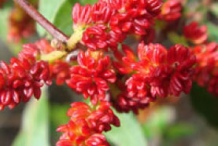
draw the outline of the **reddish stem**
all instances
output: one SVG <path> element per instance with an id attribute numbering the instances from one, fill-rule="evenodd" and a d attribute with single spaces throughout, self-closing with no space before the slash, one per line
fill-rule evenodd
<path id="1" fill-rule="evenodd" d="M 55 38 L 58 40 L 60 40 L 62 42 L 66 42 L 68 40 L 68 36 L 61 31 L 50 22 L 34 8 L 30 3 L 25 0 L 14 0 L 18 5 L 19 3 L 19 6 L 23 8 L 29 15 L 45 29 Z"/>

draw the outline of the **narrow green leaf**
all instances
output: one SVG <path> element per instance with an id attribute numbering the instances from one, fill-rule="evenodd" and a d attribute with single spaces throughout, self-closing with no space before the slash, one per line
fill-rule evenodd
<path id="1" fill-rule="evenodd" d="M 23 114 L 22 124 L 21 129 L 13 144 L 11 145 L 14 146 L 49 146 L 48 124 L 48 104 L 47 88 L 44 87 L 42 91 L 42 95 L 39 101 L 32 99 L 28 102 Z"/>
<path id="2" fill-rule="evenodd" d="M 133 114 L 131 113 L 127 114 L 123 114 L 115 113 L 119 118 L 121 123 L 121 126 L 119 127 L 113 127 L 112 130 L 106 133 L 105 134 L 108 140 L 113 143 L 117 146 L 147 146 L 147 142 L 140 125 Z"/>

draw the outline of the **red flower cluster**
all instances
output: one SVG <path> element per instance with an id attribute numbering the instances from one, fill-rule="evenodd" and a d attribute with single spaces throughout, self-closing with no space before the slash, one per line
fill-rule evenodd
<path id="1" fill-rule="evenodd" d="M 56 61 L 51 64 L 50 64 L 49 68 L 50 66 L 50 70 L 52 74 L 52 78 L 55 79 L 57 85 L 62 85 L 67 80 L 70 78 L 70 64 L 66 62 L 59 60 Z"/>
<path id="2" fill-rule="evenodd" d="M 192 51 L 187 47 L 178 44 L 172 46 L 168 49 L 158 43 L 152 43 L 155 35 L 164 31 L 156 41 L 157 42 L 163 37 L 168 36 L 167 27 L 173 26 L 172 22 L 177 22 L 181 15 L 182 5 L 180 0 L 169 0 L 162 2 L 162 0 L 99 0 L 96 4 L 82 6 L 76 3 L 73 8 L 72 14 L 74 33 L 71 38 L 62 44 L 51 44 L 45 40 L 41 40 L 33 44 L 24 45 L 22 52 L 18 56 L 18 58 L 12 58 L 9 65 L 3 62 L 0 63 L 0 110 L 6 106 L 13 107 L 22 101 L 27 102 L 31 96 L 40 97 L 40 88 L 44 83 L 51 84 L 51 79 L 55 79 L 58 85 L 65 83 L 72 89 L 77 92 L 83 94 L 84 98 L 90 98 L 91 105 L 80 102 L 72 103 L 67 115 L 71 118 L 68 123 L 59 127 L 58 131 L 63 133 L 56 146 L 110 146 L 102 133 L 111 129 L 111 125 L 120 126 L 119 120 L 114 114 L 110 107 L 113 106 L 120 112 L 127 112 L 132 111 L 137 113 L 138 109 L 146 107 L 158 98 L 164 98 L 170 96 L 179 96 L 182 92 L 189 93 L 192 85 L 193 75 L 196 82 L 202 86 L 206 86 L 211 93 L 218 95 L 218 56 L 218 45 L 215 43 L 204 44 L 207 40 L 207 31 L 206 26 L 200 26 L 195 21 L 184 27 L 183 32 L 186 39 L 194 44 L 202 44 L 194 47 Z M 160 28 L 156 33 L 154 28 L 155 20 L 171 24 L 165 28 Z M 133 38 L 140 42 L 136 49 L 127 45 L 129 40 Z M 12 25 L 16 24 L 22 20 L 16 20 Z M 17 33 L 16 28 L 10 35 Z M 23 27 L 23 25 L 19 27 L 19 32 Z M 15 18 L 15 12 L 11 17 Z M 184 37 L 181 37 L 185 43 Z M 43 59 L 49 62 L 41 61 Z M 18 38 L 21 36 L 14 35 Z"/>
<path id="3" fill-rule="evenodd" d="M 152 101 L 157 97 L 166 97 L 170 95 L 178 96 L 182 92 L 188 93 L 190 91 L 192 83 L 192 77 L 194 70 L 193 66 L 195 63 L 195 58 L 194 54 L 189 51 L 189 49 L 183 46 L 179 45 L 172 46 L 168 51 L 162 45 L 158 44 L 151 44 L 145 45 L 144 43 L 140 43 L 138 47 L 138 57 L 139 61 L 135 62 L 132 58 L 135 55 L 131 54 L 128 60 L 126 55 L 121 58 L 118 58 L 119 62 L 114 63 L 120 72 L 120 73 L 125 74 L 125 73 L 129 74 L 132 68 L 132 76 L 126 79 L 124 88 L 121 88 L 121 94 L 118 95 L 118 98 L 115 104 L 119 111 L 124 111 L 126 112 L 130 110 L 137 112 L 137 108 L 145 107 Z M 123 64 L 127 64 L 125 63 L 128 62 L 128 67 L 124 68 Z"/>
<path id="4" fill-rule="evenodd" d="M 154 18 L 159 14 L 162 2 L 159 0 L 151 0 L 147 1 L 143 0 L 139 1 L 134 1 L 130 0 L 126 1 L 122 0 L 113 1 L 107 0 L 101 0 L 92 6 L 91 5 L 81 6 L 77 3 L 73 8 L 73 12 L 72 12 L 75 30 L 78 26 L 86 28 L 83 35 L 82 39 L 82 43 L 84 43 L 88 48 L 93 50 L 100 49 L 108 49 L 108 47 L 112 47 L 112 48 L 117 46 L 119 42 L 123 42 L 127 35 L 128 34 L 144 35 L 149 36 L 152 31 L 151 31 Z"/>
<path id="5" fill-rule="evenodd" d="M 21 102 L 25 102 L 29 101 L 30 97 L 33 96 L 38 99 L 40 98 L 41 92 L 40 87 L 42 87 L 44 83 L 49 84 L 51 83 L 50 73 L 48 63 L 44 61 L 38 61 L 35 59 L 38 54 L 37 48 L 37 44 L 25 44 L 22 51 L 19 55 L 18 58 L 13 58 L 10 60 L 10 64 L 6 64 L 5 62 L 1 62 L 0 65 L 0 109 L 2 109 L 6 106 L 8 106 L 12 108 Z"/>
<path id="6" fill-rule="evenodd" d="M 93 104 L 97 104 L 98 100 L 105 101 L 107 100 L 106 95 L 106 93 L 109 89 L 108 83 L 114 83 L 116 79 L 116 76 L 111 64 L 110 60 L 108 56 L 103 56 L 102 52 L 96 51 L 91 51 L 87 50 L 86 52 L 80 52 L 77 59 L 79 65 L 73 66 L 70 69 L 70 78 L 67 82 L 68 86 L 83 94 L 85 98 L 86 98 L 90 97 Z"/>
<path id="7" fill-rule="evenodd" d="M 177 20 L 181 17 L 182 5 L 180 0 L 166 0 L 163 4 L 161 8 L 161 12 L 158 17 L 159 19 L 167 21 L 173 21 Z"/>
<path id="8" fill-rule="evenodd" d="M 183 32 L 185 37 L 190 41 L 195 44 L 201 44 L 205 42 L 207 40 L 208 36 L 207 31 L 207 27 L 205 25 L 201 26 L 198 26 L 200 25 L 196 22 L 193 22 L 189 24 L 184 27 Z"/>
<path id="9" fill-rule="evenodd" d="M 10 41 L 17 42 L 21 40 L 22 38 L 26 38 L 32 35 L 35 31 L 35 23 L 33 19 L 18 5 L 15 2 L 15 5 L 12 11 L 11 12 L 9 19 L 9 27 L 8 40 Z M 37 5 L 37 1 L 36 2 L 35 0 L 34 5 Z"/>
<path id="10" fill-rule="evenodd" d="M 59 146 L 70 146 L 74 145 L 81 146 L 109 146 L 109 144 L 106 139 L 102 133 L 102 132 L 107 131 L 111 129 L 111 124 L 115 126 L 119 126 L 120 124 L 119 119 L 115 116 L 113 112 L 110 108 L 110 106 L 109 102 L 100 102 L 96 105 L 93 107 L 90 106 L 85 103 L 81 102 L 77 102 L 72 104 L 70 109 L 69 109 L 67 114 L 70 118 L 70 121 L 65 125 L 60 126 L 57 131 L 63 132 L 63 133 L 56 145 Z"/>
<path id="11" fill-rule="evenodd" d="M 203 87 L 207 87 L 208 91 L 213 94 L 213 95 L 218 96 L 218 44 L 214 42 L 203 45 L 195 46 L 193 49 L 193 51 L 197 58 L 197 64 L 196 66 L 194 79 L 198 84 L 199 85 Z"/>

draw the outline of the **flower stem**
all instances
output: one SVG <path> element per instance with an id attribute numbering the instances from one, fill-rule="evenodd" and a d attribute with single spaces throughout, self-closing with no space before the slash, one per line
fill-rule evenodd
<path id="1" fill-rule="evenodd" d="M 28 14 L 37 22 L 45 29 L 55 38 L 58 40 L 60 40 L 62 42 L 67 42 L 68 38 L 68 36 L 61 31 L 50 22 L 34 8 L 30 3 L 25 0 L 14 0 L 17 4 L 25 10 L 27 14 Z"/>

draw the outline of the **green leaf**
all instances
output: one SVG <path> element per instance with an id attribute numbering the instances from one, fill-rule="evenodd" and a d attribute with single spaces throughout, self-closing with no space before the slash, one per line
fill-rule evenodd
<path id="1" fill-rule="evenodd" d="M 117 146 L 147 146 L 147 142 L 145 138 L 142 130 L 140 125 L 133 114 L 131 113 L 127 114 L 123 114 L 115 113 L 118 117 L 120 119 L 121 125 L 120 127 L 113 127 L 112 130 L 106 133 L 105 134 L 107 138 L 111 142 L 115 144 Z"/>
<path id="2" fill-rule="evenodd" d="M 217 110 L 218 106 L 218 98 L 213 96 L 212 95 L 208 93 L 206 89 L 198 86 L 199 85 L 194 84 L 190 94 L 191 96 L 191 103 L 195 110 L 206 119 L 208 123 L 216 128 L 218 128 L 218 114 Z"/>
<path id="3" fill-rule="evenodd" d="M 50 109 L 51 113 L 50 114 L 50 118 L 51 124 L 50 129 L 51 141 L 53 141 L 53 143 L 57 142 L 58 138 L 60 137 L 61 133 L 57 132 L 56 130 L 60 125 L 65 124 L 69 121 L 69 117 L 66 114 L 68 110 L 70 107 L 70 105 L 68 104 L 51 104 Z"/>
<path id="4" fill-rule="evenodd" d="M 82 5 L 89 4 L 93 4 L 97 2 L 97 0 L 79 0 L 79 3 L 84 4 Z"/>
<path id="5" fill-rule="evenodd" d="M 185 37 L 183 36 L 181 36 L 177 34 L 174 32 L 170 32 L 168 35 L 169 40 L 174 44 L 181 44 L 185 46 L 188 46 L 188 43 Z"/>
<path id="6" fill-rule="evenodd" d="M 173 107 L 167 106 L 162 106 L 153 111 L 152 113 L 148 118 L 146 122 L 142 125 L 144 132 L 147 137 L 152 138 L 156 136 L 157 134 L 161 135 L 166 128 L 172 123 L 175 118 L 175 109 Z"/>
<path id="7" fill-rule="evenodd" d="M 210 9 L 213 14 L 217 17 L 218 17 L 218 2 L 214 2 L 213 4 L 212 2 L 211 8 L 212 9 Z"/>
<path id="8" fill-rule="evenodd" d="M 44 87 L 42 91 L 42 95 L 39 101 L 33 98 L 28 102 L 23 114 L 22 124 L 21 129 L 13 144 L 11 145 L 14 146 L 49 146 L 48 124 L 48 104 L 47 88 Z"/>
<path id="9" fill-rule="evenodd" d="M 209 22 L 206 24 L 208 29 L 208 35 L 209 33 L 208 37 L 209 35 L 209 40 L 218 42 L 218 36 L 217 29 L 218 31 L 218 26 L 212 23 Z"/>
<path id="10" fill-rule="evenodd" d="M 6 41 L 7 37 L 8 29 L 8 24 L 9 26 L 8 22 L 8 18 L 10 14 L 11 9 L 11 5 L 7 5 L 9 4 L 6 5 L 2 8 L 0 10 L 0 15 L 1 13 L 0 18 L 0 22 L 1 20 L 0 27 L 0 36 L 3 41 Z"/>
<path id="11" fill-rule="evenodd" d="M 183 137 L 192 135 L 196 130 L 194 126 L 193 128 L 193 125 L 186 123 L 179 123 L 172 125 L 168 126 L 167 130 L 166 128 L 165 137 L 166 135 L 167 139 L 174 140 L 179 139 Z"/>
<path id="12" fill-rule="evenodd" d="M 72 21 L 71 13 L 73 5 L 76 2 L 73 0 L 51 0 L 53 1 L 47 0 L 40 0 L 39 6 L 39 10 L 42 15 L 63 32 L 67 32 L 67 34 L 71 34 L 72 33 L 72 29 L 70 31 L 70 28 L 72 28 Z M 46 34 L 46 30 L 40 26 L 38 24 L 37 26 L 37 30 L 40 35 L 41 36 L 47 35 Z"/>
<path id="13" fill-rule="evenodd" d="M 62 31 L 69 36 L 71 35 L 73 31 L 72 27 L 73 23 L 72 21 L 72 17 L 71 12 L 72 14 L 72 8 L 74 4 L 74 2 L 68 0 L 63 3 L 62 4 L 59 8 L 59 10 L 56 14 L 53 22 L 55 26 L 56 26 Z"/>
<path id="14" fill-rule="evenodd" d="M 39 9 L 40 13 L 53 24 L 59 29 L 67 35 L 71 36 L 70 35 L 73 33 L 72 24 L 73 26 L 72 17 L 72 11 L 73 5 L 77 2 L 78 2 L 84 5 L 85 4 L 93 4 L 98 0 L 78 0 L 80 1 L 72 0 L 52 0 L 52 2 L 48 0 L 40 0 Z M 40 36 L 44 36 L 47 34 L 46 30 L 39 25 L 37 25 L 37 30 Z"/>

